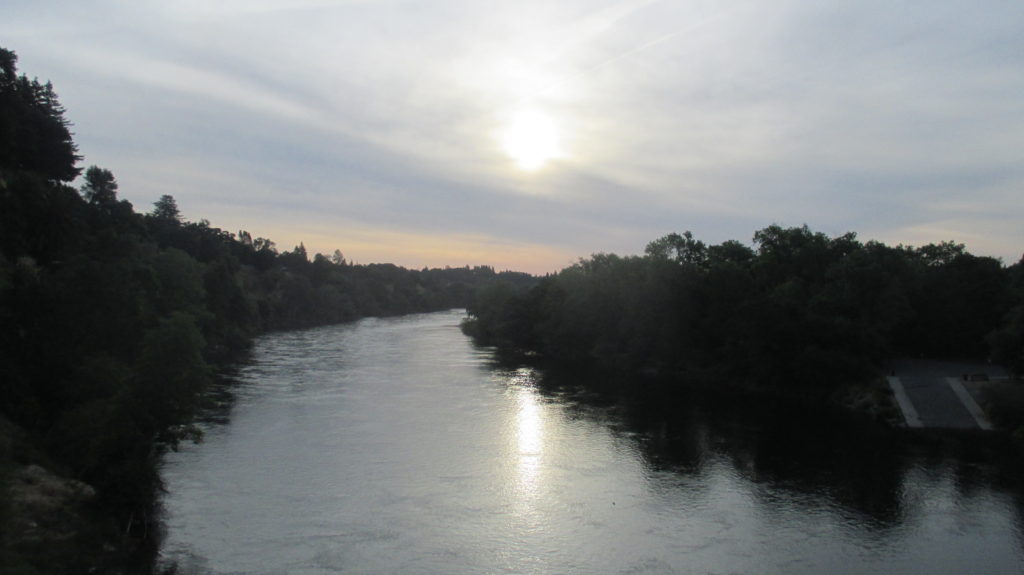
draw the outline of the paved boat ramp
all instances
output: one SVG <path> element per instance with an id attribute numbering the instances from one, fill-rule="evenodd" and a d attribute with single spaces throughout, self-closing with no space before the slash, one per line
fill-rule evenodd
<path id="1" fill-rule="evenodd" d="M 909 428 L 950 429 L 972 429 L 991 430 L 992 426 L 965 383 L 999 377 L 1005 377 L 1005 373 L 1000 369 L 990 365 L 918 360 L 904 360 L 893 364 L 888 381 Z"/>

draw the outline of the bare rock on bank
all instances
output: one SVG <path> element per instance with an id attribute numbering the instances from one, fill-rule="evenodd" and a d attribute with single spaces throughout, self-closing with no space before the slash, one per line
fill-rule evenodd
<path id="1" fill-rule="evenodd" d="M 95 498 L 95 490 L 84 482 L 58 476 L 38 465 L 30 465 L 16 470 L 9 477 L 8 488 L 9 538 L 14 539 L 8 543 L 37 543 L 66 541 L 76 536 L 81 525 L 81 507 Z"/>

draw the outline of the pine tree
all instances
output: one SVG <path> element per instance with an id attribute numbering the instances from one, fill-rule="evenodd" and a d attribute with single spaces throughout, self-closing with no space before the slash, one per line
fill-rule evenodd
<path id="1" fill-rule="evenodd" d="M 151 213 L 152 217 L 164 221 L 171 221 L 180 223 L 182 218 L 175 199 L 170 195 L 165 194 L 161 196 L 159 200 L 154 203 L 154 208 Z"/>

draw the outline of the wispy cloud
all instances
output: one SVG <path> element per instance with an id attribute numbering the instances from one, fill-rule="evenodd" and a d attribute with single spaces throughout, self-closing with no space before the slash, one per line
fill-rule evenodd
<path id="1" fill-rule="evenodd" d="M 23 70 L 53 80 L 73 120 L 87 162 L 101 163 L 118 174 L 124 195 L 144 207 L 164 192 L 176 195 L 186 213 L 232 229 L 247 219 L 273 226 L 273 233 L 347 251 L 344 241 L 372 253 L 372 230 L 381 230 L 380 244 L 415 259 L 413 244 L 428 246 L 431 254 L 498 264 L 503 254 L 533 250 L 550 266 L 568 253 L 638 252 L 650 238 L 685 228 L 708 240 L 748 239 L 755 229 L 776 222 L 914 243 L 959 239 L 975 250 L 1013 260 L 1024 243 L 1024 229 L 1005 222 L 1024 219 L 1024 205 L 1014 199 L 1024 187 L 1024 4 L 994 1 L 969 6 L 956 2 L 728 2 L 682 3 L 653 0 L 487 3 L 442 0 L 426 3 L 380 1 L 128 2 L 111 0 L 88 5 L 14 2 L 0 25 L 0 36 L 22 55 Z M 524 105 L 542 109 L 557 121 L 564 139 L 564 156 L 532 174 L 519 171 L 501 149 L 502 128 Z M 342 230 L 362 229 L 358 239 Z M 490 259 L 474 243 L 495 252 Z"/>

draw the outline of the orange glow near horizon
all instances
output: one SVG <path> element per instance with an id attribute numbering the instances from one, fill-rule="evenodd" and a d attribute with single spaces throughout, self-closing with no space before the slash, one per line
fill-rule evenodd
<path id="1" fill-rule="evenodd" d="M 348 261 L 361 264 L 378 263 L 390 263 L 410 269 L 475 266 L 486 265 L 500 272 L 508 270 L 540 275 L 559 271 L 575 262 L 579 255 L 558 248 L 537 244 L 510 243 L 486 236 L 418 234 L 398 231 L 348 228 L 339 233 L 307 227 L 301 232 L 273 225 L 249 230 L 252 234 L 272 238 L 280 252 L 289 251 L 302 242 L 310 258 L 319 253 L 330 256 L 337 248 Z"/>

